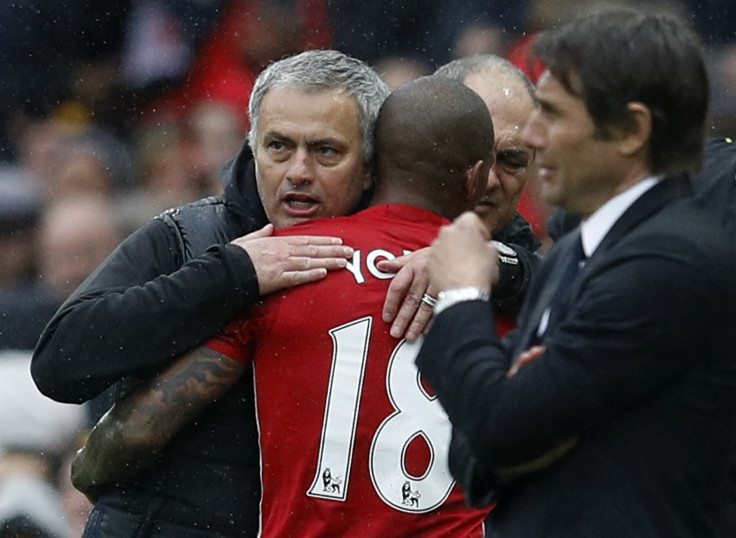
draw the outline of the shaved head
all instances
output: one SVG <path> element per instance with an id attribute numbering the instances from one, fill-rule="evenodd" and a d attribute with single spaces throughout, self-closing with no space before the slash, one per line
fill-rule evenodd
<path id="1" fill-rule="evenodd" d="M 385 101 L 380 111 L 376 126 L 376 161 L 378 182 L 377 189 L 381 189 L 381 183 L 388 181 L 402 181 L 404 188 L 420 191 L 447 187 L 449 182 L 462 179 L 479 160 L 490 166 L 493 161 L 494 135 L 492 122 L 485 103 L 478 95 L 460 82 L 444 77 L 428 76 L 411 81 L 394 90 Z"/>

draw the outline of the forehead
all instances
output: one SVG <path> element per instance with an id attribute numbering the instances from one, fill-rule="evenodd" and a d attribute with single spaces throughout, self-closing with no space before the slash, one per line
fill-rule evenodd
<path id="1" fill-rule="evenodd" d="M 286 136 L 300 137 L 324 137 L 328 136 L 351 137 L 360 137 L 358 105 L 354 97 L 341 90 L 332 89 L 318 90 L 305 90 L 288 87 L 277 87 L 270 90 L 262 100 L 258 129 L 260 138 L 270 132 Z"/>
<path id="2" fill-rule="evenodd" d="M 535 105 L 526 86 L 514 76 L 507 74 L 488 71 L 475 73 L 466 77 L 465 84 L 476 92 L 483 100 L 488 108 L 492 118 L 497 141 L 501 142 L 507 139 L 520 137 L 521 130 L 535 109 Z"/>
<path id="3" fill-rule="evenodd" d="M 584 102 L 581 96 L 582 92 L 576 93 L 581 85 L 579 77 L 571 76 L 570 83 L 574 88 L 569 88 L 563 82 L 546 70 L 539 79 L 537 86 L 537 95 L 540 102 L 546 105 L 565 106 L 575 105 L 584 107 Z"/>
<path id="4" fill-rule="evenodd" d="M 586 104 L 582 97 L 573 93 L 557 78 L 547 71 L 540 78 L 537 85 L 537 95 L 542 109 L 556 118 L 558 124 L 563 123 L 567 128 L 574 126 L 578 129 L 594 131 L 596 127 L 592 116 L 588 111 Z M 576 81 L 572 80 L 571 84 L 576 85 Z"/>

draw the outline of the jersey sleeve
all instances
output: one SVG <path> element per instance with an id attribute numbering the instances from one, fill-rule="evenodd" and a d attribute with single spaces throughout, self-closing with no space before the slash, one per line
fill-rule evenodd
<path id="1" fill-rule="evenodd" d="M 238 362 L 245 364 L 250 364 L 252 359 L 252 345 L 254 341 L 255 321 L 249 317 L 245 313 L 239 315 L 218 333 L 206 342 L 205 346 Z"/>

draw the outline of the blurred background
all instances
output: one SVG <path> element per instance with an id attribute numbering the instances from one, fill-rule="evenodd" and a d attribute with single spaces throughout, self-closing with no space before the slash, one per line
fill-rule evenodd
<path id="1" fill-rule="evenodd" d="M 509 58 L 535 81 L 541 70 L 529 53 L 537 33 L 584 11 L 627 1 L 563 0 L 234 0 L 17 0 L 0 2 L 0 396 L 0 538 L 29 536 L 70 538 L 79 536 L 90 504 L 68 484 L 68 462 L 89 425 L 82 407 L 54 404 L 37 393 L 28 374 L 29 357 L 42 328 L 60 304 L 126 235 L 169 207 L 221 192 L 218 171 L 241 148 L 247 129 L 247 104 L 254 78 L 271 61 L 310 48 L 335 48 L 368 62 L 393 87 L 459 57 L 488 52 Z M 690 22 L 702 38 L 711 77 L 710 135 L 736 136 L 736 3 L 732 0 L 639 0 L 636 5 L 675 12 Z M 536 198 L 533 178 L 523 194 L 520 209 L 541 239 L 550 209 Z"/>

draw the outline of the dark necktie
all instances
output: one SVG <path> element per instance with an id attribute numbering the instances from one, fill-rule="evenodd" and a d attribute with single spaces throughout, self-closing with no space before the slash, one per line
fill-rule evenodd
<path id="1" fill-rule="evenodd" d="M 566 266 L 563 273 L 556 291 L 551 303 L 552 309 L 557 308 L 568 304 L 570 297 L 570 288 L 584 265 L 586 259 L 582 244 L 580 232 L 578 231 L 574 242 L 565 257 Z"/>
<path id="2" fill-rule="evenodd" d="M 587 259 L 583 250 L 581 238 L 579 230 L 574 232 L 576 236 L 565 254 L 561 258 L 559 263 L 564 264 L 561 275 L 557 281 L 556 289 L 548 307 L 544 313 L 536 335 L 540 336 L 546 332 L 549 326 L 554 324 L 568 309 L 570 305 L 571 293 L 572 286 L 579 274 Z"/>

